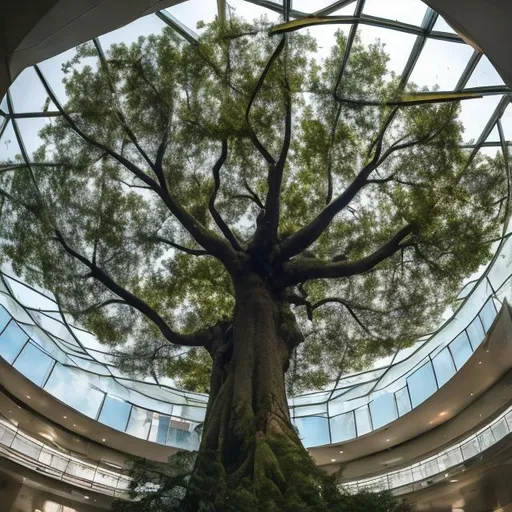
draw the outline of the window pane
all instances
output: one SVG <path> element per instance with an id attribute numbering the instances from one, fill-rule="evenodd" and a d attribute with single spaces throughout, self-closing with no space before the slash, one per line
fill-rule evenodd
<path id="1" fill-rule="evenodd" d="M 456 370 L 451 356 L 449 352 L 448 348 L 444 348 L 436 357 L 433 358 L 433 363 L 434 369 L 436 374 L 439 387 L 443 385 L 455 374 Z"/>
<path id="2" fill-rule="evenodd" d="M 130 412 L 131 404 L 121 399 L 108 395 L 107 394 L 99 418 L 100 422 L 113 428 L 121 431 L 125 430 Z"/>
<path id="3" fill-rule="evenodd" d="M 416 407 L 428 398 L 437 390 L 437 386 L 432 366 L 430 362 L 424 365 L 407 378 L 407 382 L 413 407 Z"/>
<path id="4" fill-rule="evenodd" d="M 369 405 L 374 429 L 377 429 L 389 423 L 397 418 L 396 408 L 393 394 L 386 393 L 373 400 Z"/>
<path id="5" fill-rule="evenodd" d="M 170 417 L 156 413 L 153 413 L 153 416 L 149 440 L 161 444 L 165 444 L 167 437 L 167 433 L 169 429 Z"/>
<path id="6" fill-rule="evenodd" d="M 146 439 L 150 428 L 151 422 L 152 413 L 144 409 L 141 409 L 133 406 L 127 430 L 127 433 L 140 438 Z"/>
<path id="7" fill-rule="evenodd" d="M 0 331 L 2 331 L 12 317 L 10 315 L 4 307 L 0 306 Z"/>
<path id="8" fill-rule="evenodd" d="M 303 441 L 304 446 L 308 447 L 321 445 L 330 443 L 327 418 L 321 417 L 306 417 L 302 418 L 296 418 L 295 422 L 299 431 L 299 435 Z"/>
<path id="9" fill-rule="evenodd" d="M 457 370 L 460 369 L 471 355 L 472 351 L 468 338 L 465 332 L 463 332 L 459 335 L 450 343 L 449 348 L 451 352 L 456 365 Z"/>
<path id="10" fill-rule="evenodd" d="M 495 444 L 496 440 L 495 442 L 494 436 L 491 429 L 489 429 L 482 432 L 479 436 L 478 434 L 478 439 L 480 444 L 481 450 L 484 450 Z"/>
<path id="11" fill-rule="evenodd" d="M 38 459 L 40 453 L 42 449 L 42 445 L 36 443 L 27 438 L 23 437 L 22 435 L 18 434 L 14 439 L 11 445 L 13 449 L 26 455 L 31 458 Z"/>
<path id="12" fill-rule="evenodd" d="M 471 323 L 467 328 L 467 332 L 474 352 L 483 340 L 485 336 L 481 321 L 477 316 Z"/>
<path id="13" fill-rule="evenodd" d="M 489 330 L 497 314 L 492 300 L 488 300 L 487 302 L 479 314 L 486 333 Z"/>
<path id="14" fill-rule="evenodd" d="M 28 337 L 14 321 L 11 321 L 3 332 L 0 337 L 0 355 L 8 362 L 12 364 L 21 349 L 28 339 Z"/>
<path id="15" fill-rule="evenodd" d="M 408 412 L 412 409 L 411 405 L 408 391 L 407 387 L 405 387 L 395 392 L 395 395 L 398 408 L 398 412 L 399 416 L 402 416 Z"/>
<path id="16" fill-rule="evenodd" d="M 357 435 L 360 436 L 372 431 L 372 427 L 371 422 L 368 405 L 356 410 L 355 413 L 357 429 Z"/>
<path id="17" fill-rule="evenodd" d="M 339 442 L 348 440 L 356 437 L 356 433 L 353 413 L 349 412 L 338 416 L 332 417 L 330 420 L 332 442 Z"/>
<path id="18" fill-rule="evenodd" d="M 53 359 L 51 358 L 29 342 L 16 360 L 14 367 L 34 383 L 38 385 L 42 385 L 53 363 Z"/>
<path id="19" fill-rule="evenodd" d="M 496 440 L 497 441 L 501 439 L 506 436 L 509 432 L 509 431 L 505 418 L 502 418 L 502 419 L 492 426 L 492 431 Z"/>
<path id="20" fill-rule="evenodd" d="M 92 387 L 89 374 L 79 370 L 67 368 L 57 363 L 54 368 L 44 388 L 48 392 L 66 404 L 81 412 L 89 417 L 96 418 L 100 406 L 104 396 L 104 393 Z"/>
<path id="21" fill-rule="evenodd" d="M 198 424 L 171 418 L 166 445 L 173 446 L 188 450 L 196 450 L 199 445 L 199 436 L 195 429 Z"/>

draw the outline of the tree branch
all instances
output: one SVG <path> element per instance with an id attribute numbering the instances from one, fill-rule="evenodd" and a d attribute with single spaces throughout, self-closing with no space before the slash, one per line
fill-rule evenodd
<path id="1" fill-rule="evenodd" d="M 214 220 L 219 228 L 231 245 L 236 251 L 241 251 L 242 249 L 237 239 L 231 230 L 215 207 L 215 202 L 220 185 L 220 171 L 225 162 L 227 157 L 228 147 L 227 141 L 225 138 L 222 142 L 222 147 L 221 154 L 212 169 L 212 172 L 214 180 L 214 187 L 209 202 L 209 210 Z"/>
<path id="2" fill-rule="evenodd" d="M 267 182 L 268 180 L 268 190 L 265 205 L 265 220 L 264 225 L 270 240 L 276 235 L 279 223 L 280 211 L 280 200 L 282 181 L 284 170 L 291 141 L 292 123 L 292 101 L 290 87 L 287 74 L 286 65 L 286 51 L 285 54 L 285 66 L 284 91 L 285 113 L 285 125 L 284 138 L 279 158 L 275 166 L 269 168 Z M 287 47 L 286 36 L 284 34 L 285 47 Z"/>
<path id="3" fill-rule="evenodd" d="M 56 228 L 55 233 L 55 240 L 59 242 L 65 252 L 88 268 L 92 277 L 100 282 L 108 289 L 133 308 L 137 310 L 153 322 L 167 340 L 174 344 L 184 346 L 205 346 L 210 342 L 213 335 L 214 326 L 195 333 L 184 335 L 173 331 L 165 321 L 151 306 L 141 299 L 115 282 L 107 273 L 98 267 L 85 257 L 77 252 L 69 246 L 60 231 Z"/>
<path id="4" fill-rule="evenodd" d="M 258 138 L 250 123 L 250 111 L 258 93 L 263 85 L 267 75 L 273 64 L 285 47 L 285 37 L 282 37 L 278 45 L 268 61 L 265 67 L 251 96 L 247 107 L 245 116 L 249 137 L 253 144 L 270 166 L 274 166 L 276 162 L 274 158 L 263 145 Z"/>
<path id="5" fill-rule="evenodd" d="M 190 255 L 200 256 L 204 255 L 208 255 L 207 251 L 200 249 L 191 249 L 159 236 L 156 236 L 153 238 L 156 242 L 160 242 L 168 245 L 174 248 Z"/>
<path id="6" fill-rule="evenodd" d="M 414 231 L 414 225 L 408 224 L 399 231 L 385 244 L 368 256 L 355 261 L 325 262 L 312 258 L 298 258 L 284 264 L 282 283 L 285 286 L 292 286 L 302 282 L 314 279 L 347 277 L 364 273 L 372 269 L 380 263 L 388 258 L 404 246 L 400 243 Z"/>

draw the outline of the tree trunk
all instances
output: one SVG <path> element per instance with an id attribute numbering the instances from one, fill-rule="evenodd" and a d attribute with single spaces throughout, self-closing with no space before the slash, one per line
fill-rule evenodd
<path id="1" fill-rule="evenodd" d="M 284 378 L 291 352 L 301 339 L 293 314 L 265 286 L 262 280 L 255 274 L 249 274 L 235 283 L 236 301 L 233 329 L 222 343 L 211 349 L 213 361 L 210 396 L 199 454 L 189 488 L 190 510 L 228 511 L 265 511 L 302 510 L 311 500 L 316 501 L 310 494 L 319 495 L 311 476 L 318 471 L 301 442 L 290 418 L 286 395 Z M 295 508 L 286 508 L 295 502 Z"/>

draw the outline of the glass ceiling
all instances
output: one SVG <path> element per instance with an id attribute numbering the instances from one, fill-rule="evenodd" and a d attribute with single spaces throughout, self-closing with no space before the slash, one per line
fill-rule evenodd
<path id="1" fill-rule="evenodd" d="M 70 325 L 50 293 L 28 287 L 19 281 L 12 272 L 4 268 L 0 275 L 0 319 L 0 355 L 33 382 L 75 409 L 116 429 L 153 441 L 189 449 L 197 446 L 198 436 L 194 428 L 203 420 L 207 396 L 173 389 L 171 380 L 162 379 L 159 386 L 151 377 L 142 382 L 121 375 L 102 346 L 92 334 Z M 439 331 L 377 363 L 369 371 L 337 378 L 328 389 L 291 398 L 292 415 L 307 447 L 342 442 L 377 429 L 410 411 L 438 389 L 461 367 L 483 340 L 504 298 L 511 295 L 512 250 L 508 229 L 503 229 L 503 238 L 495 243 L 497 253 L 493 261 L 480 277 L 466 284 L 459 296 L 462 305 Z M 317 40 L 320 53 L 329 51 L 336 31 L 341 28 L 350 40 L 359 35 L 365 44 L 381 39 L 390 57 L 389 70 L 400 78 L 401 88 L 413 81 L 420 88 L 479 92 L 483 97 L 463 103 L 460 119 L 464 127 L 464 145 L 470 156 L 480 151 L 490 155 L 503 150 L 508 163 L 508 150 L 512 136 L 512 111 L 510 92 L 486 57 L 465 43 L 443 19 L 419 0 L 320 0 L 294 0 L 291 13 L 296 19 L 310 15 L 332 16 L 336 23 L 307 29 Z M 38 132 L 60 114 L 66 97 L 61 66 L 77 52 L 72 49 L 22 72 L 0 103 L 0 162 L 12 161 L 19 154 L 28 164 L 40 143 Z M 281 4 L 270 0 L 189 0 L 139 20 L 98 38 L 104 52 L 113 44 L 123 41 L 128 44 L 140 36 L 159 32 L 169 25 L 193 45 L 197 35 L 197 21 L 212 21 L 221 9 L 249 19 L 265 15 L 273 23 L 280 23 Z M 97 68 L 98 59 L 90 57 L 86 63 Z M 48 96 L 51 89 L 55 102 Z"/>

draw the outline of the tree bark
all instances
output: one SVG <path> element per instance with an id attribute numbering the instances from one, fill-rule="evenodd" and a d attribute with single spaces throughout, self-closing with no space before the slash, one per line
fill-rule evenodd
<path id="1" fill-rule="evenodd" d="M 250 274 L 235 281 L 236 304 L 233 327 L 223 340 L 210 348 L 213 361 L 210 395 L 200 448 L 189 490 L 189 510 L 233 510 L 252 510 L 285 510 L 284 504 L 290 500 L 307 504 L 308 498 L 298 498 L 306 489 L 297 489 L 297 480 L 303 480 L 305 474 L 317 471 L 291 422 L 285 388 L 285 374 L 293 348 L 303 340 L 291 310 L 270 291 L 256 274 Z M 290 471 L 303 473 L 302 477 L 292 477 Z"/>

